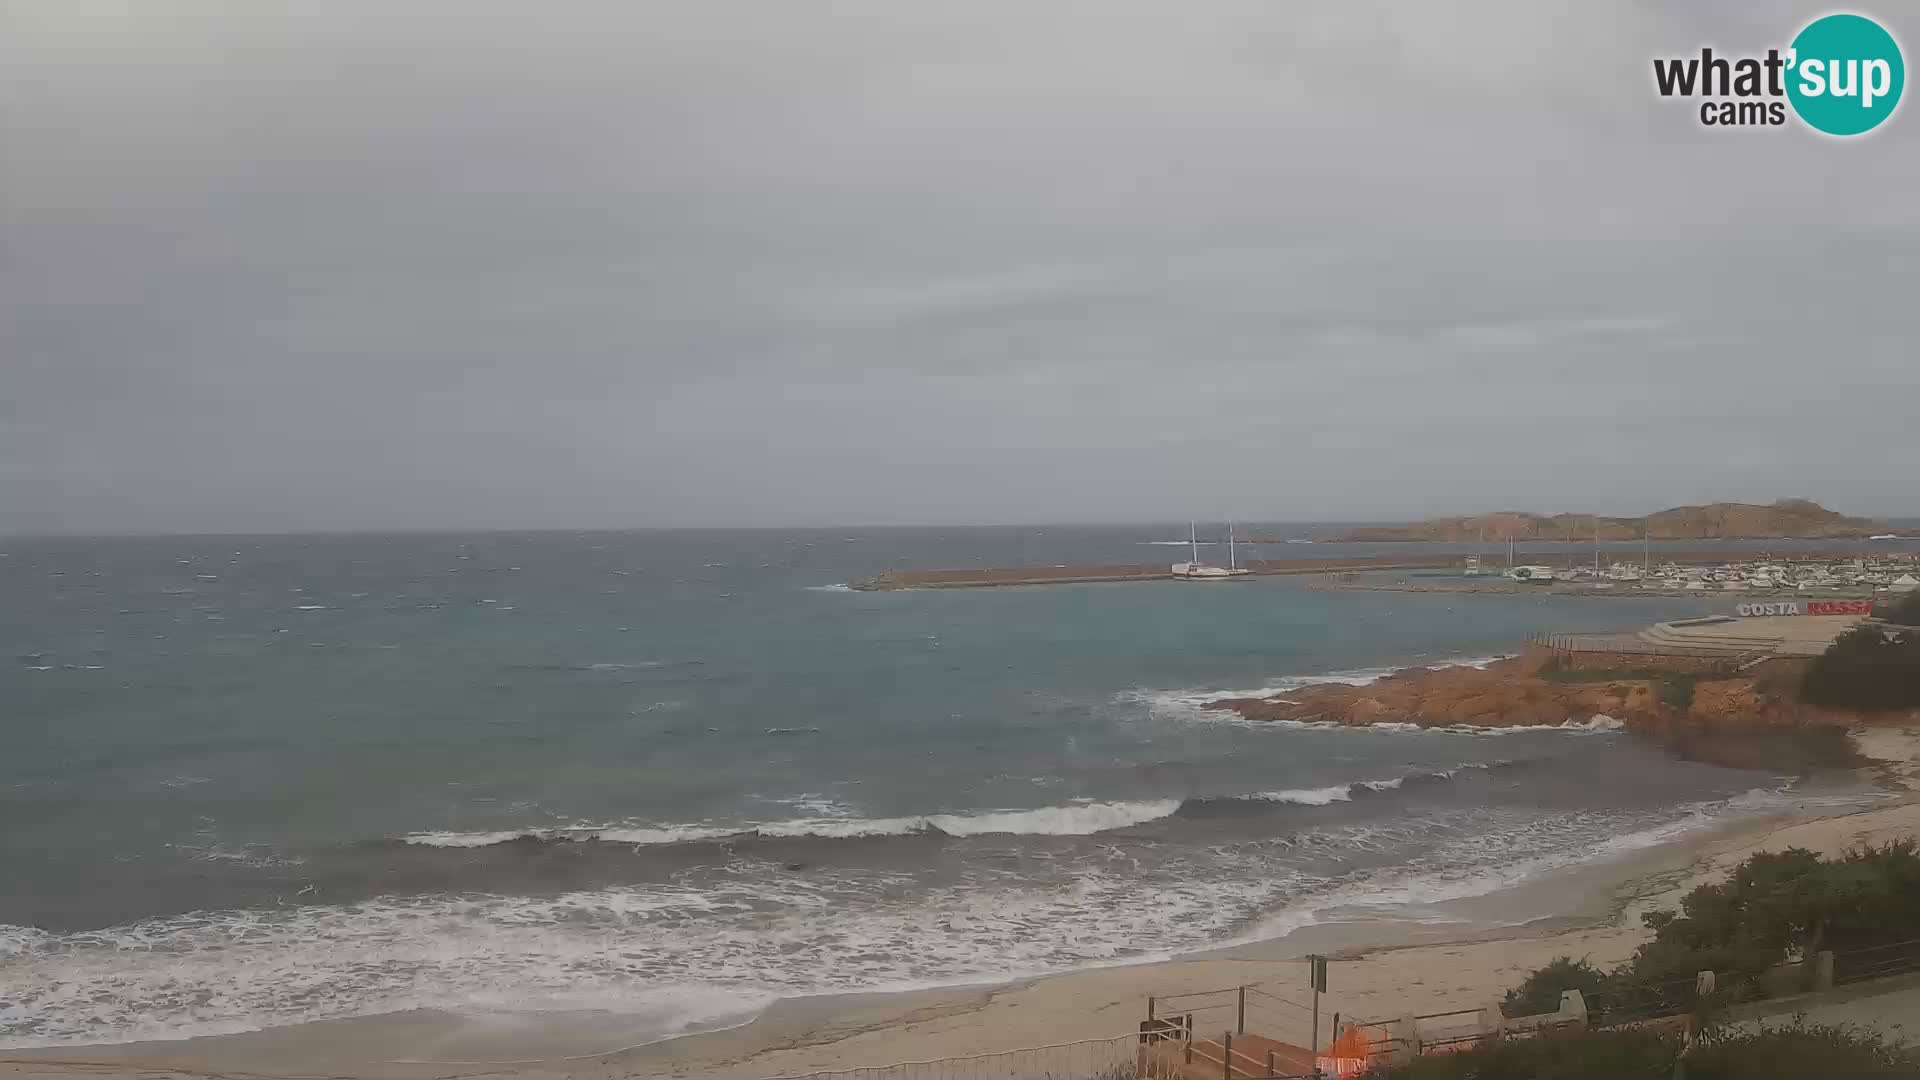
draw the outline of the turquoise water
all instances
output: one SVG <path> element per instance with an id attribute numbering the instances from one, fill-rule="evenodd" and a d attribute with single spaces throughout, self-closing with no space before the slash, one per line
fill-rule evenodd
<path id="1" fill-rule="evenodd" d="M 1375 884 L 1411 896 L 1468 894 L 1613 844 L 1630 846 L 1731 811 L 1774 778 L 1672 762 L 1610 732 L 1397 733 L 1243 724 L 1202 708 L 1209 696 L 1507 651 L 1531 631 L 1599 631 L 1701 612 L 1697 601 L 1309 591 L 1295 578 L 859 594 L 835 586 L 888 567 L 1163 560 L 1172 527 L 39 540 L 0 543 L 0 816 L 0 1046 L 202 1033 L 399 1008 L 604 1007 L 657 1018 L 662 1031 L 737 1014 L 784 994 L 935 983 L 1144 957 L 1298 923 L 1334 896 L 1349 904 Z M 1305 558 L 1381 549 L 1321 543 L 1260 552 Z"/>

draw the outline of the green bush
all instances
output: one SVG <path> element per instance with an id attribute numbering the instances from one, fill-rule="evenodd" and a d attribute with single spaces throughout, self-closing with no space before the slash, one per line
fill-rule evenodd
<path id="1" fill-rule="evenodd" d="M 1690 1080 L 1920 1080 L 1920 1054 L 1888 1043 L 1874 1032 L 1850 1028 L 1796 1025 L 1759 1031 L 1712 1030 L 1688 1050 L 1680 1036 L 1630 1028 L 1564 1033 L 1542 1038 L 1493 1042 L 1463 1053 L 1422 1057 L 1407 1065 L 1375 1067 L 1368 1080 L 1671 1080 L 1678 1075 Z"/>
<path id="2" fill-rule="evenodd" d="M 1893 601 L 1877 605 L 1876 616 L 1890 622 L 1903 625 L 1920 626 L 1920 591 L 1915 591 Z"/>
<path id="3" fill-rule="evenodd" d="M 1848 1027 L 1798 1025 L 1755 1031 L 1711 1031 L 1685 1056 L 1685 1080 L 1804 1080 L 1829 1077 L 1841 1080 L 1913 1080 L 1920 1077 L 1920 1054 L 1887 1042 L 1876 1032 Z"/>
<path id="4" fill-rule="evenodd" d="M 1378 1067 L 1368 1074 L 1369 1080 L 1672 1080 L 1680 1046 L 1675 1037 L 1643 1030 L 1623 1029 L 1611 1031 L 1567 1032 L 1534 1039 L 1514 1039 L 1492 1042 L 1462 1053 L 1421 1057 L 1402 1066 Z"/>
<path id="5" fill-rule="evenodd" d="M 1800 699 L 1811 704 L 1873 712 L 1920 708 L 1920 632 L 1890 630 L 1874 625 L 1860 625 L 1842 635 L 1810 667 L 1800 686 Z M 1915 599 L 1904 602 L 1913 606 Z"/>
<path id="6" fill-rule="evenodd" d="M 1710 1012 L 1725 1004 L 1798 990 L 1802 979 L 1772 970 L 1788 960 L 1834 950 L 1836 976 L 1883 969 L 1904 960 L 1920 968 L 1920 844 L 1896 841 L 1879 847 L 1859 847 L 1828 861 L 1802 849 L 1756 854 L 1738 866 L 1726 882 L 1700 886 L 1683 897 L 1678 911 L 1651 912 L 1642 918 L 1654 935 L 1627 963 L 1609 972 L 1564 956 L 1537 970 L 1508 995 L 1503 1007 L 1510 1016 L 1554 1011 L 1562 990 L 1580 989 L 1597 1023 L 1684 1011 Z M 1695 995 L 1695 976 L 1705 969 L 1717 974 L 1714 999 L 1702 1002 Z"/>
<path id="7" fill-rule="evenodd" d="M 1698 679 L 1697 675 L 1670 673 L 1661 678 L 1657 683 L 1659 699 L 1668 706 L 1683 713 L 1691 708 Z"/>
<path id="8" fill-rule="evenodd" d="M 1569 957 L 1560 957 L 1529 975 L 1522 985 L 1508 992 L 1502 1004 L 1502 1012 L 1509 1017 L 1531 1016 L 1557 1011 L 1564 990 L 1580 989 L 1589 1010 L 1601 1008 L 1607 996 L 1605 989 L 1606 973 L 1583 958 L 1577 961 Z"/>

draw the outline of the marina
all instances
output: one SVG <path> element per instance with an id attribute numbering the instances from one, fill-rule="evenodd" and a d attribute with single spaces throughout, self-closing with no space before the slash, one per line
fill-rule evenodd
<path id="1" fill-rule="evenodd" d="M 1231 568 L 1201 563 L 1196 543 L 1192 561 L 1172 564 L 1102 563 L 943 569 L 894 569 L 846 583 L 856 591 L 967 588 L 1181 579 L 1324 575 L 1328 580 L 1310 583 L 1312 588 L 1467 593 L 1549 592 L 1572 595 L 1646 595 L 1791 594 L 1846 599 L 1905 592 L 1920 588 L 1920 555 L 1903 553 L 1861 555 L 1844 552 L 1800 552 L 1778 557 L 1742 552 L 1644 552 L 1641 561 L 1604 563 L 1596 549 L 1591 565 L 1577 565 L 1570 553 L 1558 564 L 1537 562 L 1492 566 L 1479 554 L 1371 555 L 1315 559 L 1230 558 Z"/>

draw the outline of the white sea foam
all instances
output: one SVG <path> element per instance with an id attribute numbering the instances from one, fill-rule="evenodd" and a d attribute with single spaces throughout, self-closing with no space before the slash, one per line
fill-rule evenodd
<path id="1" fill-rule="evenodd" d="M 1067 805 L 1022 809 L 1001 809 L 877 818 L 859 816 L 848 807 L 823 796 L 808 794 L 786 800 L 786 804 L 807 812 L 809 817 L 728 825 L 711 823 L 636 826 L 620 824 L 579 824 L 557 827 L 468 832 L 422 831 L 400 837 L 406 843 L 431 847 L 472 848 L 523 840 L 590 840 L 636 844 L 669 844 L 748 836 L 779 837 L 859 838 L 910 835 L 935 830 L 950 836 L 1021 835 L 1079 836 L 1117 830 L 1166 818 L 1177 812 L 1184 802 L 1178 799 L 1127 801 L 1080 801 Z M 1487 763 L 1470 763 L 1397 777 L 1362 780 L 1313 788 L 1264 791 L 1237 797 L 1314 807 L 1351 800 L 1356 790 L 1393 791 L 1415 776 L 1451 779 L 1461 770 L 1490 768 Z"/>
<path id="2" fill-rule="evenodd" d="M 779 821 L 718 825 L 709 823 L 650 826 L 606 825 L 574 825 L 556 828 L 465 832 L 425 830 L 400 837 L 408 844 L 448 848 L 475 848 L 522 840 L 585 840 L 637 844 L 673 844 L 738 836 L 843 838 L 901 836 L 934 830 L 953 836 L 1004 835 L 1084 835 L 1120 829 L 1170 816 L 1180 807 L 1180 799 L 1165 799 L 1134 802 L 1090 802 L 1071 805 L 877 818 L 847 816 L 841 807 L 829 816 L 815 816 Z"/>
<path id="3" fill-rule="evenodd" d="M 1332 916 L 1344 920 L 1368 917 L 1419 917 L 1450 920 L 1458 916 L 1427 910 L 1433 905 L 1479 897 L 1520 886 L 1570 866 L 1607 862 L 1710 828 L 1731 816 L 1771 811 L 1803 804 L 1803 799 L 1781 789 L 1753 789 L 1729 799 L 1679 806 L 1679 816 L 1614 835 L 1598 837 L 1572 830 L 1537 826 L 1549 839 L 1528 845 L 1525 826 L 1502 840 L 1522 849 L 1519 857 L 1501 858 L 1497 848 L 1491 863 L 1485 858 L 1494 830 L 1475 830 L 1451 844 L 1431 845 L 1431 853 L 1411 870 L 1374 876 L 1332 889 L 1262 917 L 1236 941 L 1260 940 L 1284 935 Z M 1834 805 L 1865 806 L 1857 797 L 1843 797 Z M 1550 850 L 1528 854 L 1528 846 L 1549 846 Z M 1586 816 L 1577 812 L 1570 816 L 1577 823 Z"/>
<path id="4" fill-rule="evenodd" d="M 638 828 L 612 827 L 595 830 L 590 834 L 600 840 L 608 842 L 650 845 L 680 843 L 716 839 L 735 834 L 736 830 L 722 827 L 689 825 L 660 828 Z"/>
<path id="5" fill-rule="evenodd" d="M 409 834 L 401 838 L 406 843 L 424 846 L 452 848 L 475 848 L 535 837 L 537 833 L 527 830 L 505 830 L 507 831 L 471 832 L 434 831 Z"/>
<path id="6" fill-rule="evenodd" d="M 1145 700 L 1156 713 L 1190 719 L 1196 712 L 1211 717 L 1232 715 L 1204 708 L 1208 705 L 1235 698 L 1265 698 L 1315 685 L 1334 684 L 1364 687 L 1409 667 L 1447 667 L 1452 666 L 1482 668 L 1508 657 L 1504 654 L 1446 658 L 1418 664 L 1367 667 L 1316 674 L 1302 674 L 1281 676 L 1260 687 L 1245 689 L 1212 690 L 1194 689 L 1131 692 L 1125 696 Z"/>
<path id="7" fill-rule="evenodd" d="M 834 583 L 822 585 L 805 586 L 806 591 L 835 592 L 852 592 L 851 586 L 845 583 Z"/>
<path id="8" fill-rule="evenodd" d="M 661 1033 L 757 1009 L 776 996 L 867 990 L 901 990 L 1157 957 L 1139 950 L 1141 941 L 1188 948 L 1203 944 L 1301 880 L 1282 872 L 1247 881 L 1144 888 L 1117 863 L 1050 886 L 952 890 L 896 900 L 910 880 L 876 873 L 742 876 L 697 888 L 658 886 L 612 888 L 551 897 L 393 897 L 346 906 L 199 913 L 66 936 L 0 926 L 0 952 L 25 992 L 0 996 L 0 1048 L 56 1043 L 115 1042 L 227 1033 L 324 1018 L 412 1009 L 596 1009 L 647 1016 L 677 1001 L 698 1003 L 692 1017 L 670 1009 Z"/>
<path id="9" fill-rule="evenodd" d="M 626 886 L 544 897 L 381 897 L 348 905 L 201 912 L 68 935 L 0 925 L 0 1047 L 186 1037 L 421 1007 L 459 1010 L 602 1009 L 629 1015 L 662 1035 L 745 1015 L 778 996 L 905 989 L 1159 959 L 1226 941 L 1272 937 L 1330 917 L 1459 918 L 1433 905 L 1505 889 L 1571 863 L 1616 857 L 1707 827 L 1729 813 L 1769 810 L 1792 795 L 1758 790 L 1657 820 L 1575 811 L 1542 821 L 1475 810 L 1451 824 L 1409 820 L 1336 830 L 1311 843 L 1296 834 L 1216 858 L 1203 849 L 1155 849 L 1158 861 L 1142 871 L 1138 850 L 1089 855 L 1053 882 L 996 876 L 922 893 L 908 875 L 875 870 L 772 873 L 750 860 L 728 861 L 694 884 Z M 1332 877 L 1305 873 L 1280 861 L 1304 848 L 1316 859 L 1369 851 L 1417 852 L 1413 866 Z"/>
<path id="10" fill-rule="evenodd" d="M 1485 769 L 1491 766 L 1485 763 L 1469 763 L 1445 769 L 1438 769 L 1409 776 L 1356 781 L 1351 783 L 1308 789 L 1292 789 L 1257 793 L 1252 797 L 1260 800 L 1311 806 L 1322 806 L 1337 802 L 1351 801 L 1356 791 L 1363 790 L 1381 792 L 1400 789 L 1407 780 L 1415 776 L 1451 779 L 1464 769 Z"/>
<path id="11" fill-rule="evenodd" d="M 1353 785 L 1344 784 L 1312 789 L 1295 789 L 1260 793 L 1253 797 L 1267 801 L 1313 806 L 1322 806 L 1338 801 L 1351 801 Z"/>
<path id="12" fill-rule="evenodd" d="M 1241 698 L 1270 698 L 1317 684 L 1370 685 L 1407 667 L 1397 666 L 1346 670 L 1317 675 L 1286 676 L 1263 688 L 1242 690 L 1195 690 L 1132 692 L 1123 696 L 1146 701 L 1152 715 L 1173 720 L 1228 724 L 1256 729 L 1345 731 L 1396 734 L 1432 733 L 1479 736 L 1545 732 L 1578 733 L 1609 733 L 1625 729 L 1624 722 L 1601 713 L 1583 721 L 1570 718 L 1560 724 L 1542 725 L 1490 726 L 1462 725 L 1430 726 L 1409 723 L 1387 722 L 1364 725 L 1347 725 L 1332 721 L 1250 720 L 1226 710 L 1208 707 L 1223 701 Z M 1435 661 L 1418 667 L 1460 666 L 1482 668 L 1508 656 L 1492 655 Z"/>
<path id="13" fill-rule="evenodd" d="M 952 836 L 1003 835 L 1085 835 L 1120 829 L 1170 816 L 1180 807 L 1180 799 L 1166 799 L 1135 802 L 1099 802 L 1064 806 L 883 818 L 801 819 L 756 825 L 750 830 L 763 836 L 867 837 L 910 834 L 934 829 Z"/>

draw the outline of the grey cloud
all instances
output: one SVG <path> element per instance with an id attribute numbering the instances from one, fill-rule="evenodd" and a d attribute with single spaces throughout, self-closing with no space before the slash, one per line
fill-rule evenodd
<path id="1" fill-rule="evenodd" d="M 188 0 L 164 16 L 100 0 L 15 0 L 0 57 L 0 531 L 744 524 L 1173 517 L 1368 518 L 1499 505 L 1632 511 L 1681 500 L 1811 494 L 1860 512 L 1912 513 L 1916 316 L 1904 290 L 1920 273 L 1910 186 L 1920 149 L 1911 115 L 1854 144 L 1792 131 L 1710 132 L 1650 90 L 1648 58 L 1700 47 L 1765 49 L 1818 9 L 1810 4 L 1355 3 L 611 4 L 248 5 Z"/>

